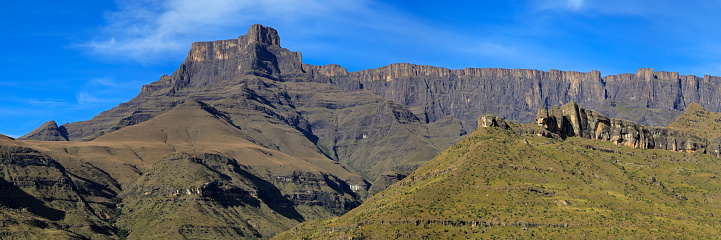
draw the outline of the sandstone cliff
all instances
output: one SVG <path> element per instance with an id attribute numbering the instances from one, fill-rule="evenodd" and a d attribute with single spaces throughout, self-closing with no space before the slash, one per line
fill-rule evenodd
<path id="1" fill-rule="evenodd" d="M 574 137 L 612 142 L 616 145 L 642 149 L 659 149 L 683 152 L 695 152 L 712 155 L 717 157 L 721 157 L 721 140 L 717 138 L 706 138 L 691 133 L 687 130 L 677 128 L 661 127 L 651 127 L 621 119 L 609 118 L 595 111 L 581 108 L 577 103 L 571 102 L 565 105 L 548 109 L 542 108 L 538 110 L 535 124 L 540 128 L 528 127 L 520 127 L 515 130 L 523 132 L 552 137 L 556 136 L 561 138 Z M 494 116 L 482 116 L 479 120 L 479 127 L 500 126 L 505 126 L 505 121 Z M 696 111 L 697 104 L 693 104 L 689 111 Z"/>

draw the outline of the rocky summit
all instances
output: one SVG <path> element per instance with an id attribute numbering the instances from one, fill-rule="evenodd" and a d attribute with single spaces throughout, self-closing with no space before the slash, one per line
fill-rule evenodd
<path id="1" fill-rule="evenodd" d="M 142 87 L 137 96 L 86 121 L 58 125 L 52 120 L 17 140 L 0 136 L 0 180 L 0 235 L 21 238 L 114 238 L 147 239 L 160 238 L 267 239 L 289 230 L 283 237 L 327 237 L 324 233 L 339 232 L 338 237 L 422 237 L 453 236 L 439 233 L 448 230 L 454 234 L 485 233 L 490 237 L 518 229 L 510 228 L 462 230 L 458 226 L 541 228 L 550 238 L 565 233 L 594 237 L 602 224 L 621 234 L 664 232 L 664 237 L 677 237 L 672 232 L 686 228 L 699 237 L 707 236 L 699 230 L 713 224 L 698 217 L 715 214 L 713 184 L 702 185 L 717 174 L 712 167 L 703 175 L 700 170 L 717 159 L 721 145 L 718 134 L 712 133 L 721 115 L 709 111 L 721 111 L 717 87 L 721 78 L 687 76 L 641 68 L 637 73 L 601 77 L 601 73 L 487 68 L 450 69 L 402 63 L 353 72 L 334 64 L 319 66 L 303 63 L 301 53 L 282 48 L 277 30 L 257 24 L 236 39 L 192 43 L 187 56 L 176 71 Z M 387 226 L 402 226 L 393 236 L 384 231 L 371 234 L 370 228 Z M 517 199 L 529 207 L 521 209 L 502 199 Z M 644 216 L 620 206 L 628 203 L 634 209 L 642 209 Z M 525 211 L 534 213 L 525 218 L 516 217 Z M 412 226 L 430 226 L 422 232 Z"/>

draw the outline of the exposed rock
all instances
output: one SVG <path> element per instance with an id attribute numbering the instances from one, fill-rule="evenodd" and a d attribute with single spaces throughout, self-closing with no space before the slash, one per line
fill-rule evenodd
<path id="1" fill-rule="evenodd" d="M 280 46 L 280 39 L 276 30 L 272 28 L 263 26 L 259 24 L 255 24 L 250 27 L 247 35 L 243 36 L 249 44 L 252 42 L 257 42 L 266 44 L 271 45 L 275 45 Z"/>
<path id="2" fill-rule="evenodd" d="M 117 107 L 102 113 L 90 120 L 62 125 L 67 129 L 69 140 L 90 140 L 125 127 L 143 122 L 162 113 L 170 110 L 187 99 L 189 95 L 203 91 L 218 85 L 227 85 L 227 82 L 259 76 L 277 80 L 286 75 L 290 78 L 304 74 L 301 62 L 301 54 L 280 47 L 280 41 L 276 30 L 256 24 L 251 26 L 247 34 L 235 39 L 193 43 L 186 59 L 171 76 L 164 75 L 157 81 L 142 87 L 140 94 L 128 102 L 121 104 Z M 222 97 L 215 95 L 214 100 Z"/>
<path id="3" fill-rule="evenodd" d="M 527 69 L 471 68 L 453 70 L 444 68 L 403 63 L 398 63 L 375 69 L 369 69 L 331 77 L 331 83 L 347 86 L 354 86 L 349 81 L 358 81 L 359 88 L 368 89 L 392 101 L 412 107 L 424 107 L 431 122 L 448 115 L 461 119 L 467 132 L 475 129 L 477 116 L 486 113 L 491 113 L 516 122 L 531 122 L 536 109 L 560 105 L 574 101 L 616 118 L 623 118 L 653 126 L 666 126 L 692 102 L 697 102 L 713 111 L 721 111 L 721 102 L 718 97 L 720 93 L 714 86 L 721 82 L 721 78 L 709 76 L 702 78 L 694 76 L 680 76 L 675 72 L 655 72 L 649 68 L 642 68 L 635 74 L 610 75 L 602 77 L 600 71 L 580 72 L 554 70 L 544 71 Z"/>
<path id="4" fill-rule="evenodd" d="M 45 123 L 36 129 L 29 133 L 17 139 L 20 140 L 30 140 L 51 141 L 68 141 L 67 131 L 66 131 L 65 127 L 58 127 L 55 121 L 52 120 Z"/>
<path id="5" fill-rule="evenodd" d="M 666 126 L 692 102 L 697 102 L 713 111 L 721 111 L 721 94 L 715 86 L 721 82 L 721 78 L 709 76 L 681 76 L 675 72 L 657 72 L 650 68 L 641 68 L 634 74 L 629 73 L 602 77 L 600 71 L 580 72 L 554 70 L 544 71 L 528 69 L 470 68 L 452 70 L 444 68 L 403 63 L 392 64 L 384 67 L 353 72 L 334 64 L 319 66 L 303 64 L 301 54 L 280 47 L 280 39 L 276 30 L 256 24 L 251 27 L 247 34 L 236 39 L 193 43 L 187 58 L 173 75 L 161 77 L 158 81 L 144 86 L 137 98 L 101 114 L 91 120 L 66 125 L 69 140 L 90 139 L 126 126 L 142 122 L 177 105 L 188 93 L 188 89 L 201 89 L 218 85 L 225 81 L 247 75 L 261 76 L 288 82 L 311 82 L 332 83 L 348 90 L 367 89 L 387 99 L 402 105 L 422 109 L 429 122 L 434 122 L 449 116 L 460 119 L 467 133 L 477 128 L 477 117 L 482 114 L 489 113 L 517 122 L 532 122 L 535 118 L 535 110 L 575 101 L 586 107 L 595 109 L 607 116 L 629 120 L 652 126 Z"/>
<path id="6" fill-rule="evenodd" d="M 557 134 L 562 137 L 578 137 L 612 142 L 618 145 L 644 149 L 661 149 L 674 151 L 697 152 L 720 157 L 721 142 L 716 139 L 706 139 L 680 130 L 676 130 L 665 127 L 649 127 L 626 120 L 609 118 L 595 111 L 583 109 L 574 101 L 559 108 L 555 107 L 548 110 L 540 109 L 537 114 L 536 125 L 552 133 Z"/>
<path id="7" fill-rule="evenodd" d="M 506 123 L 504 119 L 493 115 L 486 114 L 479 117 L 478 124 L 478 128 L 495 127 L 499 127 L 504 129 L 508 129 L 509 127 Z"/>

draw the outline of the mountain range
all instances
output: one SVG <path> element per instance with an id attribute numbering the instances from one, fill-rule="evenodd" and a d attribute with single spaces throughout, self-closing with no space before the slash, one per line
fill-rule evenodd
<path id="1" fill-rule="evenodd" d="M 145 86 L 135 98 L 86 121 L 58 125 L 51 120 L 19 139 L 1 138 L 2 159 L 1 236 L 36 239 L 48 235 L 58 238 L 269 238 L 288 230 L 297 237 L 314 236 L 338 229 L 342 236 L 363 237 L 369 227 L 400 226 L 413 238 L 414 226 L 442 226 L 436 230 L 462 231 L 457 226 L 473 225 L 527 227 L 589 226 L 570 230 L 580 237 L 597 230 L 599 222 L 617 227 L 621 234 L 630 234 L 627 221 L 600 221 L 589 208 L 604 208 L 613 216 L 631 214 L 630 219 L 647 221 L 652 214 L 663 215 L 647 204 L 659 204 L 680 209 L 669 232 L 684 227 L 700 230 L 712 223 L 698 218 L 700 212 L 713 214 L 715 185 L 701 185 L 698 179 L 713 179 L 718 172 L 710 167 L 701 173 L 720 153 L 721 139 L 713 132 L 721 115 L 704 110 L 721 111 L 719 77 L 680 76 L 676 73 L 641 69 L 635 74 L 601 76 L 600 72 L 543 71 L 522 69 L 470 68 L 456 70 L 403 63 L 351 73 L 338 64 L 319 66 L 302 63 L 302 54 L 281 47 L 277 30 L 257 24 L 237 39 L 193 43 L 187 57 L 175 72 Z M 518 209 L 508 210 L 507 194 L 520 195 L 538 213 L 523 219 L 496 213 L 495 203 L 516 215 Z M 674 180 L 652 180 L 651 185 L 673 186 L 674 192 L 639 184 L 636 178 L 669 173 L 668 167 L 696 169 Z M 484 179 L 483 191 L 495 191 L 494 197 L 479 199 L 464 186 L 490 173 L 489 164 L 504 170 Z M 593 195 L 648 202 L 632 208 L 647 215 L 637 218 L 634 211 L 615 210 L 621 200 L 594 202 L 587 197 Z M 663 170 L 623 172 L 600 169 L 625 167 L 620 164 L 663 166 Z M 501 160 L 523 158 L 518 151 L 545 158 L 515 165 Z M 540 221 L 552 206 L 571 207 L 551 210 L 566 217 L 552 221 Z M 558 191 L 556 182 L 571 179 L 575 188 Z M 458 196 L 436 199 L 443 191 L 460 191 Z M 669 159 L 686 159 L 687 164 L 664 164 Z M 465 200 L 478 202 L 470 208 L 459 207 Z M 584 211 L 579 222 L 569 211 Z M 689 207 L 689 201 L 697 201 L 701 210 Z M 508 228 L 483 233 L 505 234 Z M 531 171 L 547 175 L 520 176 Z M 674 185 L 679 181 L 693 181 L 691 185 Z M 645 224 L 644 234 L 657 225 Z M 531 180 L 545 184 L 541 187 L 531 184 Z M 414 201 L 404 201 L 412 192 Z M 605 191 L 595 184 L 614 189 Z"/>

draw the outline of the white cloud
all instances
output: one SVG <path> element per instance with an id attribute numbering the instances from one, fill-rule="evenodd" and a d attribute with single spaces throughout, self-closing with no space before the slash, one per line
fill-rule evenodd
<path id="1" fill-rule="evenodd" d="M 212 0 L 199 1 L 195 0 L 167 0 L 163 1 L 141 0 L 117 0 L 118 11 L 105 13 L 107 24 L 96 38 L 82 45 L 95 54 L 106 56 L 129 58 L 142 62 L 148 62 L 172 54 L 181 54 L 188 49 L 191 42 L 210 39 L 233 38 L 245 33 L 246 28 L 254 23 L 264 23 L 261 21 L 271 21 L 298 22 L 311 17 L 327 18 L 336 14 L 341 11 L 356 11 L 353 9 L 364 9 L 360 6 L 367 1 L 342 0 L 338 1 L 310 0 L 272 0 L 258 1 Z"/>

